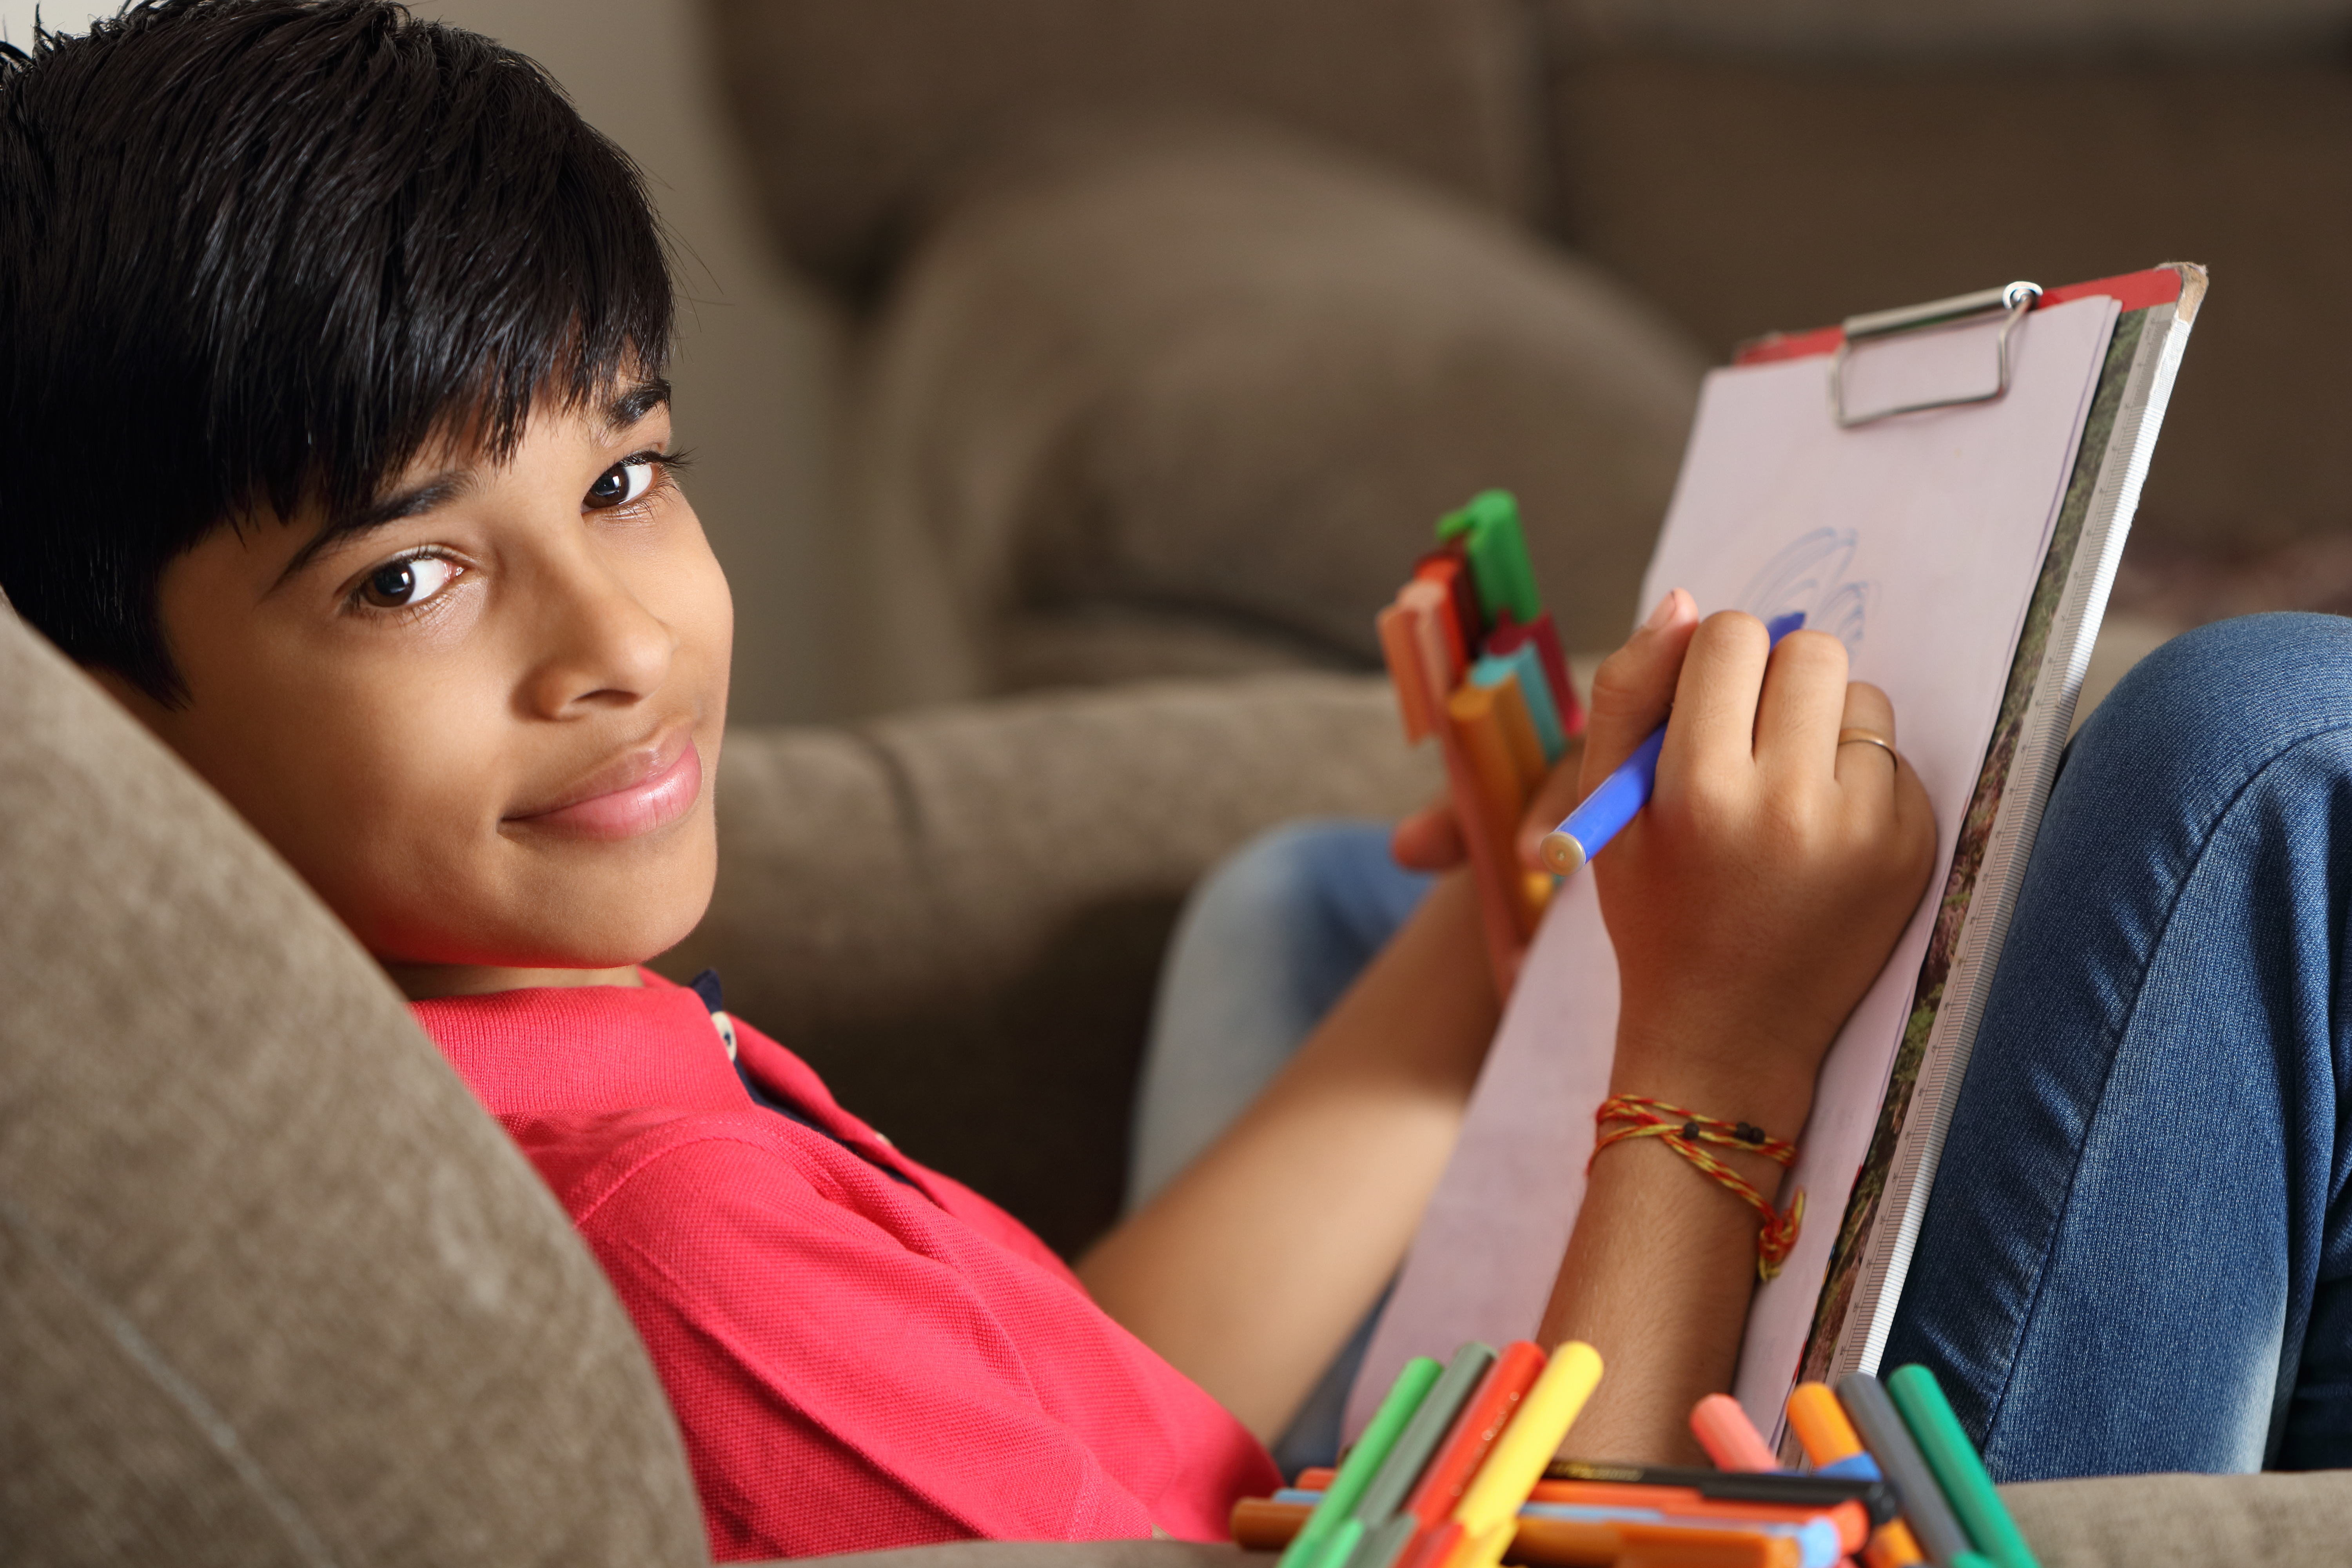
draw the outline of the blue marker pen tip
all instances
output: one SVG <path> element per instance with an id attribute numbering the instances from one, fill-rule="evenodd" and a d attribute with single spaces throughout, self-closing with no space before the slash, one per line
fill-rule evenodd
<path id="1" fill-rule="evenodd" d="M 1539 853 L 1548 868 L 1562 878 L 1575 873 L 1628 823 L 1650 796 L 1666 729 L 1663 724 L 1540 843 Z M 1806 614 L 1798 610 L 1775 617 L 1766 624 L 1770 644 L 1776 646 L 1786 635 L 1803 626 Z"/>

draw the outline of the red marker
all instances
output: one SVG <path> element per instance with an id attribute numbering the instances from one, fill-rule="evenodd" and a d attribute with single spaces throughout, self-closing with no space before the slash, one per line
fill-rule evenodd
<path id="1" fill-rule="evenodd" d="M 1427 1530 L 1448 1519 L 1497 1437 L 1540 1373 L 1548 1358 L 1540 1349 L 1528 1342 L 1514 1342 L 1505 1346 L 1489 1374 L 1465 1410 L 1403 1507 Z"/>

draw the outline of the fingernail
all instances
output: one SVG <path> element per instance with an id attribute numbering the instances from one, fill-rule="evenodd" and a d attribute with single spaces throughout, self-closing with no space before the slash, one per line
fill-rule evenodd
<path id="1" fill-rule="evenodd" d="M 1671 621 L 1675 605 L 1676 590 L 1671 590 L 1661 600 L 1644 622 L 1642 629 L 1648 632 L 1654 632 L 1664 628 Z"/>

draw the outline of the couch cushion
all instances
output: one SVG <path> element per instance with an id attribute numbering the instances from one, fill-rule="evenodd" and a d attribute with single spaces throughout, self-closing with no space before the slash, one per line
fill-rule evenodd
<path id="1" fill-rule="evenodd" d="M 857 414 L 857 475 L 872 526 L 924 539 L 947 564 L 947 594 L 999 679 L 1086 679 L 1089 668 L 1073 617 L 1104 605 L 1172 615 L 1375 666 L 1374 616 L 1432 541 L 1434 518 L 1490 485 L 1520 493 L 1538 576 L 1570 647 L 1614 647 L 1635 618 L 1634 595 L 1678 465 L 1702 366 L 1688 341 L 1591 269 L 1437 192 L 1346 156 L 1252 128 L 1198 121 L 1044 132 L 971 184 L 900 281 L 879 328 Z M 1060 637 L 1059 669 L 1036 656 L 1035 625 Z"/>
<path id="2" fill-rule="evenodd" d="M 780 241 L 803 265 L 841 284 L 879 275 L 922 195 L 1003 132 L 1040 112 L 1171 103 L 1241 108 L 1360 147 L 1503 211 L 1523 211 L 1533 192 L 1534 82 L 1519 7 L 1508 0 L 1183 0 L 1157 5 L 1073 0 L 712 0 L 721 68 Z"/>
<path id="3" fill-rule="evenodd" d="M 703 1559 L 699 1513 L 663 1396 L 629 1324 L 554 1200 L 411 1021 L 380 969 L 226 807 L 49 647 L 0 612 L 0 1557 L 47 1563 L 688 1563 Z"/>
<path id="4" fill-rule="evenodd" d="M 2343 1561 L 2352 1536 L 2352 1472 L 2242 1476 L 2163 1475 L 2089 1479 L 2008 1485 L 2000 1489 L 2005 1501 L 2044 1568 L 2298 1568 L 2302 1565 Z"/>

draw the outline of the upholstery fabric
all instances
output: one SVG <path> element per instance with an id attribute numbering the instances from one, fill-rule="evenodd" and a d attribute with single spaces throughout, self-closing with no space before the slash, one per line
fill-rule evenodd
<path id="1" fill-rule="evenodd" d="M 704 1560 L 698 1514 L 674 1426 L 631 1326 L 550 1194 L 411 1022 L 381 972 L 232 813 L 47 645 L 0 612 L 0 1557 L 41 1564 L 690 1563 Z"/>
<path id="2" fill-rule="evenodd" d="M 2004 1500 L 2043 1568 L 2295 1568 L 2305 1564 L 2341 1561 L 2352 1534 L 2352 1472 L 2243 1476 L 2156 1475 L 2023 1483 L 2001 1488 Z"/>
<path id="3" fill-rule="evenodd" d="M 1526 213 L 1536 188 L 1533 66 L 1525 15 L 1514 0 L 1185 0 L 1181 5 L 1108 5 L 1087 0 L 709 0 L 722 47 L 719 61 L 781 247 L 819 276 L 854 286 L 878 276 L 916 230 L 913 215 L 924 197 L 1000 133 L 1030 114 L 1112 106 L 1214 106 L 1252 111 L 1354 146 L 1505 213 Z"/>
<path id="4" fill-rule="evenodd" d="M 856 414 L 856 475 L 872 527 L 912 536 L 946 566 L 946 593 L 997 685 L 1088 679 L 1088 608 L 1175 614 L 1261 641 L 1274 663 L 1286 645 L 1375 665 L 1374 617 L 1432 538 L 1433 520 L 1488 486 L 1519 493 L 1538 574 L 1570 647 L 1614 647 L 1637 616 L 1633 597 L 1678 466 L 1702 365 L 1689 341 L 1591 268 L 1442 194 L 1344 154 L 1235 122 L 1183 119 L 1043 128 L 969 183 L 900 280 L 879 321 Z"/>
<path id="5" fill-rule="evenodd" d="M 715 775 L 722 859 L 713 906 L 698 930 L 655 967 L 677 979 L 716 966 L 730 1008 L 809 1060 L 845 1105 L 919 1158 L 1000 1202 L 1067 1256 L 1116 1215 L 1126 1158 L 1129 1108 L 1159 963 L 1181 896 L 1208 865 L 1259 830 L 1296 816 L 1393 816 L 1425 802 L 1440 785 L 1433 754 L 1408 751 L 1384 681 L 1297 675 L 1033 697 L 892 718 L 852 729 L 746 731 L 730 735 Z"/>

